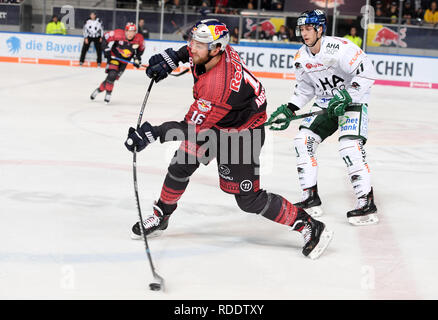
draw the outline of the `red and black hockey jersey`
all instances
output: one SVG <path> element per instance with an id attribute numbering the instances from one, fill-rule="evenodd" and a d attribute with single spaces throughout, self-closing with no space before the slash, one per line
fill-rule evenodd
<path id="1" fill-rule="evenodd" d="M 125 35 L 125 31 L 121 29 L 114 29 L 116 30 L 106 32 L 104 35 L 104 39 L 103 48 L 105 52 L 110 51 L 112 56 L 127 60 L 129 60 L 135 55 L 140 58 L 145 49 L 143 36 L 141 34 L 137 33 L 132 40 L 128 40 Z"/>
<path id="2" fill-rule="evenodd" d="M 182 129 L 182 125 L 195 125 L 197 132 L 211 128 L 224 129 L 235 129 L 239 130 L 256 128 L 266 122 L 266 99 L 265 90 L 260 82 L 247 68 L 236 51 L 229 44 L 223 53 L 219 62 L 210 70 L 205 72 L 205 65 L 193 65 L 190 51 L 186 45 L 177 51 L 182 62 L 190 62 L 194 81 L 193 93 L 194 101 L 184 119 L 178 126 L 176 122 L 162 124 L 160 128 L 161 142 L 167 130 L 177 127 Z"/>

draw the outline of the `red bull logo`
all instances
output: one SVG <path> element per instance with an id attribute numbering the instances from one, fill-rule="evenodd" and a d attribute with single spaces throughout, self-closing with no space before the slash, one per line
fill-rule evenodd
<path id="1" fill-rule="evenodd" d="M 217 37 L 219 37 L 225 33 L 229 32 L 228 31 L 227 27 L 224 25 L 216 25 L 214 29 L 214 32 Z"/>
<path id="2" fill-rule="evenodd" d="M 272 36 L 276 33 L 276 29 L 274 24 L 269 20 L 264 20 L 258 24 L 262 27 L 261 28 L 267 35 Z M 244 37 L 249 37 L 250 33 L 256 30 L 257 28 L 257 23 L 256 23 L 251 19 L 247 19 L 246 22 L 246 27 L 249 31 L 245 33 Z"/>
<path id="3" fill-rule="evenodd" d="M 374 40 L 373 38 L 373 42 L 374 42 L 388 46 L 392 45 L 390 44 L 397 45 L 397 44 L 401 47 L 407 47 L 407 46 L 406 42 L 402 41 L 406 36 L 406 32 L 407 28 L 405 27 L 400 29 L 400 34 L 395 31 L 391 29 L 386 27 L 382 27 L 376 34 Z"/>
<path id="4" fill-rule="evenodd" d="M 209 25 L 208 27 L 212 35 L 213 39 L 214 40 L 215 40 L 219 39 L 221 35 L 228 32 L 228 29 L 223 25 Z"/>
<path id="5" fill-rule="evenodd" d="M 123 49 L 117 48 L 118 52 L 125 58 L 127 58 L 131 56 L 132 54 L 131 50 L 127 49 Z"/>

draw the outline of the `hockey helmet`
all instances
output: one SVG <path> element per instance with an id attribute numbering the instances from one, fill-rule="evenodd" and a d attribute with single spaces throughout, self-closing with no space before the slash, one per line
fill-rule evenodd
<path id="1" fill-rule="evenodd" d="M 137 29 L 136 25 L 132 22 L 128 22 L 125 27 L 125 31 L 137 31 Z"/>
<path id="2" fill-rule="evenodd" d="M 317 10 L 303 12 L 298 18 L 297 23 L 297 27 L 296 25 L 295 32 L 297 37 L 301 37 L 301 33 L 300 26 L 307 25 L 312 25 L 317 33 L 320 26 L 322 26 L 323 30 L 323 35 L 326 31 L 327 25 L 327 20 L 326 16 L 322 10 L 316 9 Z"/>
<path id="3" fill-rule="evenodd" d="M 219 43 L 221 46 L 220 50 L 222 53 L 229 42 L 229 31 L 226 25 L 216 19 L 206 19 L 200 21 L 192 28 L 191 33 L 189 39 L 189 44 L 191 40 L 194 40 L 208 44 L 208 50 L 212 50 L 216 48 Z"/>

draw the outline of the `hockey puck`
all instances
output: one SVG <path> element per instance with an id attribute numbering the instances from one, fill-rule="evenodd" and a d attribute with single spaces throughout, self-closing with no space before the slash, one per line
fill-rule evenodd
<path id="1" fill-rule="evenodd" d="M 150 290 L 155 291 L 160 291 L 161 289 L 161 285 L 158 283 L 150 283 L 149 286 Z"/>

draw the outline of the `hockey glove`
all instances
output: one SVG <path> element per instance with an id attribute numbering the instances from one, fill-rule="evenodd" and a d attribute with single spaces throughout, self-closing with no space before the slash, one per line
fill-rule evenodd
<path id="1" fill-rule="evenodd" d="M 177 68 L 180 61 L 177 52 L 170 48 L 159 54 L 153 55 L 149 60 L 149 65 L 146 70 L 146 73 L 149 78 L 154 78 L 156 82 L 166 78 L 173 70 Z"/>
<path id="2" fill-rule="evenodd" d="M 142 151 L 148 145 L 156 140 L 158 136 L 153 126 L 148 122 L 144 122 L 138 130 L 131 127 L 129 128 L 127 141 L 125 141 L 125 145 L 128 150 L 132 152 L 135 150 L 138 152 Z"/>
<path id="3" fill-rule="evenodd" d="M 344 115 L 346 107 L 352 102 L 352 99 L 346 89 L 340 89 L 329 102 L 327 109 L 328 116 L 331 118 Z"/>
<path id="4" fill-rule="evenodd" d="M 133 63 L 134 67 L 138 69 L 139 68 L 141 67 L 141 58 L 134 58 Z"/>
<path id="5" fill-rule="evenodd" d="M 289 125 L 291 121 L 295 119 L 296 113 L 295 115 L 295 111 L 299 110 L 299 108 L 293 104 L 291 103 L 281 105 L 277 110 L 273 112 L 268 120 L 264 125 L 268 125 L 270 130 L 285 130 Z"/>
<path id="6" fill-rule="evenodd" d="M 109 48 L 108 50 L 104 50 L 104 56 L 108 63 L 111 59 L 111 51 Z"/>

